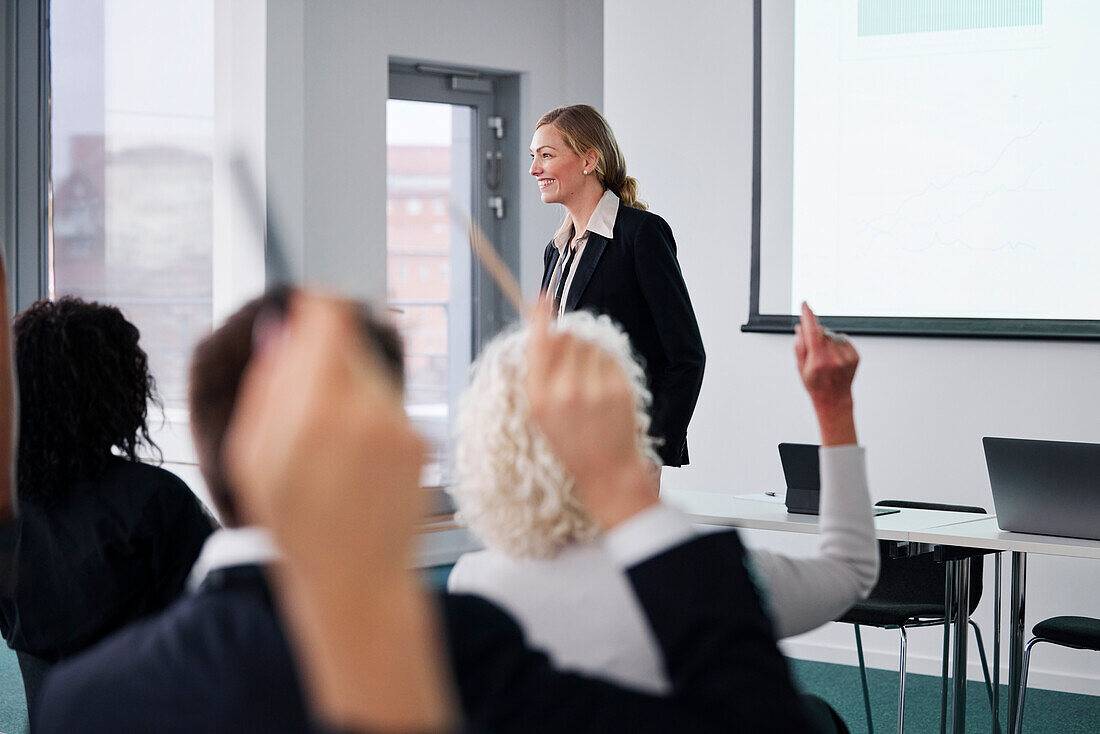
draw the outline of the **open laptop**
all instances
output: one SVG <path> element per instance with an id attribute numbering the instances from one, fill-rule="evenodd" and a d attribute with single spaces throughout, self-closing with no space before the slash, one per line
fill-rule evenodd
<path id="1" fill-rule="evenodd" d="M 983 441 L 989 478 L 999 527 L 1003 530 L 1019 532 L 1100 540 L 1100 444 L 985 437 Z"/>
<path id="2" fill-rule="evenodd" d="M 789 513 L 819 515 L 820 484 L 819 445 L 808 444 L 782 443 L 778 446 L 787 487 L 785 502 Z M 876 516 L 897 513 L 897 508 L 872 508 Z"/>

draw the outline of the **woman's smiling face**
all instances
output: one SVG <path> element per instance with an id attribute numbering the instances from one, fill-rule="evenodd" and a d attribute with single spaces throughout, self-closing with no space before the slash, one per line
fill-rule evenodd
<path id="1" fill-rule="evenodd" d="M 537 128 L 532 139 L 530 149 L 532 157 L 532 162 L 529 173 L 537 179 L 543 203 L 566 203 L 585 183 L 585 160 L 570 148 L 553 124 L 546 124 Z"/>

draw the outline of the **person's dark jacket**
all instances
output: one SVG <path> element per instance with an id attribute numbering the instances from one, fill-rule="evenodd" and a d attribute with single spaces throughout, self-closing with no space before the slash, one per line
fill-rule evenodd
<path id="1" fill-rule="evenodd" d="M 669 697 L 654 697 L 583 675 L 553 670 L 547 655 L 528 647 L 515 620 L 479 596 L 443 595 L 439 600 L 462 705 L 470 730 L 507 733 L 712 732 L 802 732 L 810 729 L 747 569 L 743 549 L 734 530 L 700 537 L 632 567 L 628 573 L 665 655 L 672 687 Z M 87 653 L 53 670 L 37 707 L 38 732 L 226 732 L 317 731 L 308 720 L 292 656 L 257 566 L 217 571 L 200 588 L 157 617 L 124 631 Z"/>
<path id="2" fill-rule="evenodd" d="M 162 610 L 178 597 L 207 536 L 213 531 L 212 521 L 188 486 L 172 473 L 158 467 L 112 457 L 97 478 L 73 484 L 46 509 L 24 502 L 14 525 L 15 547 L 8 581 L 0 591 L 0 630 L 10 647 L 51 663 L 78 653 L 130 623 Z"/>
<path id="3" fill-rule="evenodd" d="M 622 327 L 643 364 L 652 398 L 650 435 L 664 440 L 657 450 L 664 465 L 677 467 L 688 463 L 687 431 L 702 384 L 705 356 L 701 335 L 676 255 L 676 245 L 670 226 L 658 215 L 620 204 L 611 240 L 590 231 L 565 301 L 565 311 L 584 310 L 607 315 Z M 545 248 L 542 288 L 547 289 L 560 256 L 552 240 Z"/>

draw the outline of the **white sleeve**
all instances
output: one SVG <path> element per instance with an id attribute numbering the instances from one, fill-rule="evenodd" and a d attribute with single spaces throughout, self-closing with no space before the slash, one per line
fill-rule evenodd
<path id="1" fill-rule="evenodd" d="M 866 473 L 864 450 L 858 445 L 824 447 L 819 450 L 821 471 L 820 540 L 817 555 L 809 558 L 795 558 L 764 550 L 749 551 L 758 579 L 766 591 L 778 638 L 801 634 L 837 618 L 868 594 L 877 580 L 879 561 Z"/>
<path id="2" fill-rule="evenodd" d="M 624 570 L 694 538 L 695 531 L 687 517 L 681 511 L 658 502 L 618 525 L 603 536 L 603 547 L 614 563 Z"/>
<path id="3" fill-rule="evenodd" d="M 464 553 L 455 563 L 448 575 L 447 582 L 447 589 L 449 593 L 459 594 L 466 593 L 476 593 L 476 585 L 468 572 L 470 564 L 469 561 L 469 553 Z"/>

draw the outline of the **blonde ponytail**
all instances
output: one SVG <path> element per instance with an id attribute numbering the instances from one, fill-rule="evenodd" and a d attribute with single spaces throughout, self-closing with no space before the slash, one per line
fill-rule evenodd
<path id="1" fill-rule="evenodd" d="M 647 210 L 647 204 L 638 198 L 638 183 L 633 177 L 625 176 L 622 182 L 617 189 L 613 186 L 608 186 L 618 197 L 624 205 L 638 209 Z"/>

